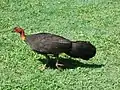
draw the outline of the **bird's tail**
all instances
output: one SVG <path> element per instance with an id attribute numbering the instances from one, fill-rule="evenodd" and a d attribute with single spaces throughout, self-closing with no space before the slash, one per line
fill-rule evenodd
<path id="1" fill-rule="evenodd" d="M 65 53 L 68 55 L 75 58 L 80 58 L 85 60 L 89 60 L 91 58 L 95 56 L 96 52 L 96 47 L 93 45 L 88 41 L 70 41 L 72 42 L 72 46 L 69 52 Z"/>

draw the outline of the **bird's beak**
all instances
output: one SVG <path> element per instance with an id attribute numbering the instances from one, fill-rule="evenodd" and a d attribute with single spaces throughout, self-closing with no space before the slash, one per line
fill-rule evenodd
<path id="1" fill-rule="evenodd" d="M 13 33 L 15 31 L 10 31 Z"/>
<path id="2" fill-rule="evenodd" d="M 14 33 L 16 31 L 14 30 L 10 31 Z"/>

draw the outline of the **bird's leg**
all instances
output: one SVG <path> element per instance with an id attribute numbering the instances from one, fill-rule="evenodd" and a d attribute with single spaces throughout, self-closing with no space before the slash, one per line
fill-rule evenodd
<path id="1" fill-rule="evenodd" d="M 50 57 L 46 54 L 44 55 L 46 58 L 46 63 L 41 67 L 39 68 L 42 70 L 44 70 L 48 64 L 49 62 Z"/>
<path id="2" fill-rule="evenodd" d="M 59 63 L 59 59 L 58 61 L 57 59 L 56 66 L 59 70 L 59 65 L 61 67 L 65 65 Z"/>
<path id="3" fill-rule="evenodd" d="M 62 66 L 61 67 L 65 65 L 59 63 L 59 55 L 55 55 L 56 59 L 57 59 L 56 64 L 56 66 L 59 70 L 60 67 L 58 66 Z"/>

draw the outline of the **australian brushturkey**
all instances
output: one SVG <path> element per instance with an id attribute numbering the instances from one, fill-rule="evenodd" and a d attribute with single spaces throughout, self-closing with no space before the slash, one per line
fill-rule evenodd
<path id="1" fill-rule="evenodd" d="M 64 37 L 48 33 L 41 33 L 29 35 L 25 35 L 25 33 L 23 29 L 19 27 L 15 27 L 14 30 L 14 32 L 20 33 L 20 35 L 21 39 L 25 41 L 32 49 L 34 51 L 38 53 L 38 54 L 42 54 L 46 56 L 47 60 L 46 64 L 44 65 L 44 69 L 45 67 L 48 63 L 49 58 L 49 54 L 53 54 L 56 58 L 57 59 L 56 66 L 58 69 L 58 66 L 63 66 L 63 64 L 59 64 L 58 62 L 59 58 L 59 54 L 61 53 L 65 53 L 70 56 L 76 58 L 80 58 L 85 60 L 89 60 L 90 58 L 94 57 L 96 53 L 96 49 L 95 46 L 93 46 L 90 42 L 86 41 L 71 41 L 67 39 L 64 38 Z"/>
<path id="2" fill-rule="evenodd" d="M 62 66 L 63 65 L 58 63 L 58 58 L 60 53 L 64 53 L 69 52 L 72 46 L 72 42 L 70 40 L 66 39 L 63 37 L 56 35 L 48 33 L 41 33 L 29 35 L 25 35 L 25 33 L 23 29 L 18 27 L 15 27 L 14 30 L 14 32 L 20 33 L 20 35 L 21 39 L 25 41 L 32 49 L 34 51 L 40 54 L 42 54 L 46 56 L 47 60 L 46 65 L 48 62 L 49 58 L 48 54 L 52 54 L 57 58 L 56 67 L 60 66 L 58 65 Z"/>
<path id="3" fill-rule="evenodd" d="M 87 41 L 76 41 L 74 42 L 73 40 L 72 45 L 72 47 L 70 51 L 66 53 L 68 55 L 75 58 L 80 58 L 84 60 L 88 60 L 93 57 L 95 56 L 96 52 L 96 47 L 89 42 Z"/>

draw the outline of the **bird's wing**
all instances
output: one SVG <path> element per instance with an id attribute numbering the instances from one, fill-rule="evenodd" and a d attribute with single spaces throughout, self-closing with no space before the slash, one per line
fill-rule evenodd
<path id="1" fill-rule="evenodd" d="M 52 37 L 48 35 L 42 35 L 44 36 L 40 35 L 35 35 L 31 36 L 32 35 L 28 36 L 26 41 L 30 46 L 32 49 L 42 53 L 58 53 L 63 52 L 68 50 L 71 46 L 72 45 L 70 41 L 66 39 L 62 39 L 64 38 L 54 36 Z"/>

